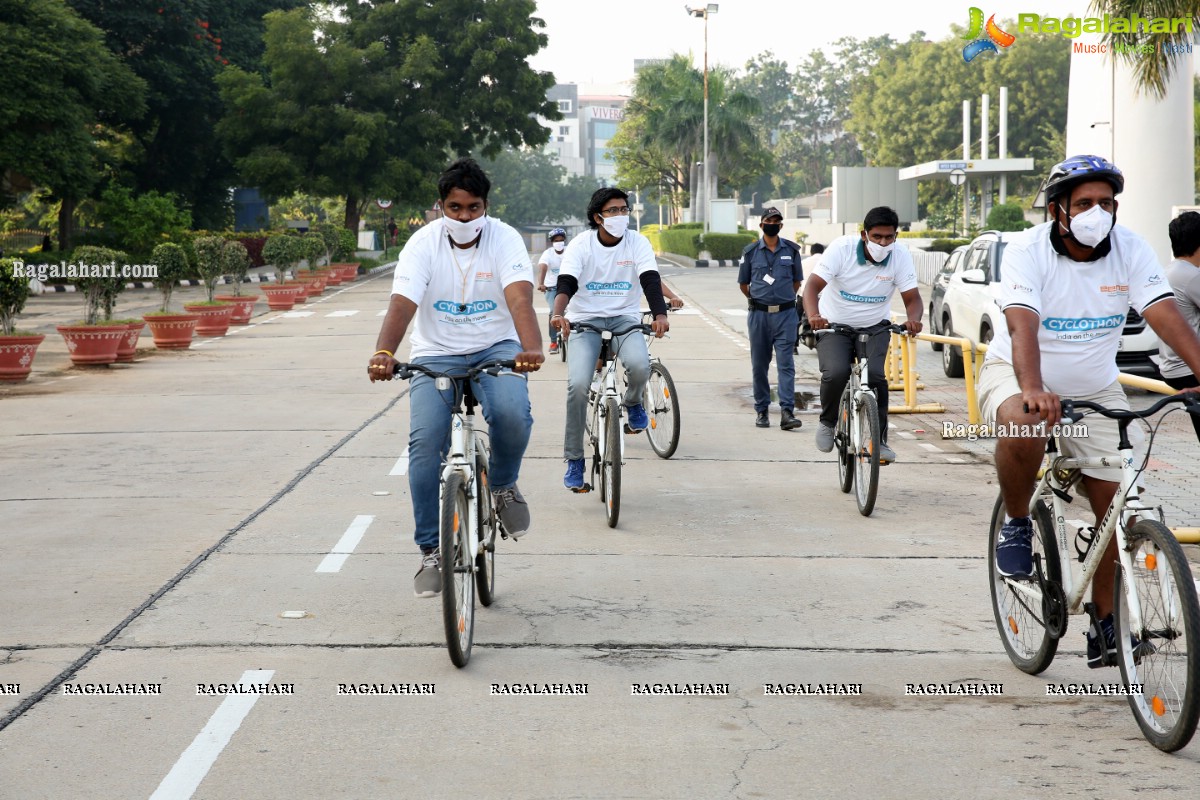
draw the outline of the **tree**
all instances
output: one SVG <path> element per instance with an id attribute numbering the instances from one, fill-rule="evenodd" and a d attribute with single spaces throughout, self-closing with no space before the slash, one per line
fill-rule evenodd
<path id="1" fill-rule="evenodd" d="M 1164 45 L 1168 44 L 1190 49 L 1193 33 L 1182 30 L 1173 34 L 1133 32 L 1105 34 L 1103 38 L 1108 46 L 1119 45 L 1129 48 L 1120 50 L 1120 57 L 1132 66 L 1140 88 L 1160 99 L 1166 95 L 1168 81 L 1180 62 Z M 1091 9 L 1094 13 L 1130 18 L 1135 14 L 1146 19 L 1161 17 L 1169 19 L 1186 18 L 1200 24 L 1200 0 L 1092 0 Z M 1147 54 L 1133 49 L 1148 44 L 1154 48 Z"/>
<path id="2" fill-rule="evenodd" d="M 319 17 L 308 9 L 267 14 L 265 77 L 232 68 L 218 79 L 229 110 L 217 129 L 240 172 L 271 195 L 280 196 L 299 190 L 318 195 L 345 197 L 345 226 L 354 231 L 365 206 L 376 197 L 390 198 L 402 205 L 430 198 L 434 176 L 445 166 L 447 152 L 467 153 L 477 146 L 492 155 L 503 145 L 542 144 L 550 134 L 533 116 L 558 119 L 557 110 L 545 97 L 554 76 L 529 69 L 526 60 L 547 43 L 531 0 L 440 0 L 436 5 L 419 0 L 364 0 L 336 5 L 340 16 Z"/>
<path id="3" fill-rule="evenodd" d="M 544 151 L 506 148 L 491 158 L 480 156 L 480 162 L 492 183 L 489 199 L 488 214 L 517 227 L 524 227 L 542 224 L 560 223 L 571 217 L 584 217 L 590 195 L 601 185 L 598 179 L 581 176 L 567 177 L 566 170 Z"/>
<path id="4" fill-rule="evenodd" d="M 70 250 L 75 206 L 98 182 L 98 141 L 111 136 L 114 128 L 140 115 L 144 105 L 144 84 L 104 46 L 102 33 L 59 0 L 0 0 L 0 75 L 4 76 L 5 90 L 0 93 L 0 173 L 7 187 L 48 187 L 61 202 L 58 237 L 61 250 Z"/>

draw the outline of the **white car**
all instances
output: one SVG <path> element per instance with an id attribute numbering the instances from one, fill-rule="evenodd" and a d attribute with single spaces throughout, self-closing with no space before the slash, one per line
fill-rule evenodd
<path id="1" fill-rule="evenodd" d="M 941 309 L 941 319 L 930 323 L 945 335 L 964 337 L 978 343 L 989 343 L 999 325 L 1006 324 L 998 302 L 1003 256 L 1006 245 L 1020 234 L 1016 232 L 985 231 L 972 241 L 962 259 L 962 267 L 948 277 Z M 1139 314 L 1130 308 L 1119 347 L 1117 363 L 1121 371 L 1159 378 L 1157 367 L 1150 357 L 1158 354 L 1159 340 Z M 948 345 L 942 350 L 943 370 L 948 377 L 962 377 L 964 372 L 961 347 Z"/>

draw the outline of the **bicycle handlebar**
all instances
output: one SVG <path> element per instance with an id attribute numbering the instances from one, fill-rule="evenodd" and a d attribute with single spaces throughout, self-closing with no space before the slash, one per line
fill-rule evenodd
<path id="1" fill-rule="evenodd" d="M 609 331 L 606 329 L 595 326 L 585 322 L 572 322 L 570 325 L 571 330 L 584 331 L 591 331 L 603 334 L 608 331 L 614 337 L 622 336 L 635 331 L 640 331 L 645 334 L 654 334 L 654 329 L 649 325 L 637 323 L 632 323 L 625 329 Z"/>
<path id="2" fill-rule="evenodd" d="M 516 360 L 510 359 L 486 362 L 461 372 L 452 373 L 435 371 L 419 364 L 412 363 L 398 362 L 393 369 L 394 374 L 402 380 L 412 379 L 414 373 L 420 373 L 434 379 L 444 377 L 453 380 L 471 379 L 485 373 L 494 376 L 498 375 L 501 369 L 514 369 Z"/>
<path id="3" fill-rule="evenodd" d="M 874 331 L 870 328 L 857 328 L 839 323 L 834 323 L 830 322 L 828 328 L 815 331 L 819 334 L 828 331 L 839 333 L 854 335 L 864 333 L 873 333 L 886 331 L 901 334 L 907 335 L 907 330 L 902 324 L 891 324 L 885 329 L 881 329 Z"/>
<path id="4" fill-rule="evenodd" d="M 1061 399 L 1062 417 L 1077 423 L 1085 416 L 1076 409 L 1089 410 L 1115 420 L 1125 420 L 1144 419 L 1152 416 L 1166 406 L 1173 403 L 1184 403 L 1186 412 L 1200 416 L 1200 398 L 1193 393 L 1184 393 L 1164 397 L 1148 408 L 1141 411 L 1128 411 L 1120 409 L 1109 409 L 1090 401 Z"/>

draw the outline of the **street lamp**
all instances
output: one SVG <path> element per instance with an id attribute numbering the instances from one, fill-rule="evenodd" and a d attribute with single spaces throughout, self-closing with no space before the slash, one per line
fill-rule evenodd
<path id="1" fill-rule="evenodd" d="M 709 221 L 711 204 L 709 174 L 708 114 L 708 102 L 709 98 L 708 87 L 707 36 L 708 15 L 718 13 L 718 3 L 710 3 L 703 7 L 697 8 L 685 7 L 686 12 L 691 16 L 704 19 L 704 67 L 703 71 L 704 87 L 703 114 L 703 176 L 704 190 L 703 205 L 704 225 L 703 230 L 706 235 L 709 230 Z"/>

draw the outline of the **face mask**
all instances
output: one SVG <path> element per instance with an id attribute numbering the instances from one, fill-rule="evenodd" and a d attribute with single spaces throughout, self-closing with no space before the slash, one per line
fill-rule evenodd
<path id="1" fill-rule="evenodd" d="M 1100 244 L 1109 234 L 1113 226 L 1113 215 L 1097 204 L 1086 211 L 1070 219 L 1070 232 L 1074 239 L 1080 244 L 1086 247 L 1094 247 Z"/>
<path id="2" fill-rule="evenodd" d="M 780 233 L 782 226 L 781 224 L 763 224 L 761 227 L 764 235 L 768 237 L 775 237 Z"/>
<path id="3" fill-rule="evenodd" d="M 866 247 L 871 259 L 875 262 L 882 262 L 892 251 L 894 244 L 880 245 L 872 241 L 866 240 Z"/>
<path id="4" fill-rule="evenodd" d="M 465 222 L 461 222 L 448 216 L 443 218 L 445 228 L 453 241 L 458 244 L 463 245 L 468 244 L 476 239 L 481 233 L 487 222 L 487 215 Z"/>
<path id="5" fill-rule="evenodd" d="M 603 227 L 613 237 L 619 239 L 624 236 L 628 227 L 629 219 L 628 215 L 618 215 L 616 216 L 603 218 Z"/>
<path id="6" fill-rule="evenodd" d="M 553 242 L 552 245 L 553 248 L 556 253 L 562 253 L 565 248 L 565 242 Z"/>

